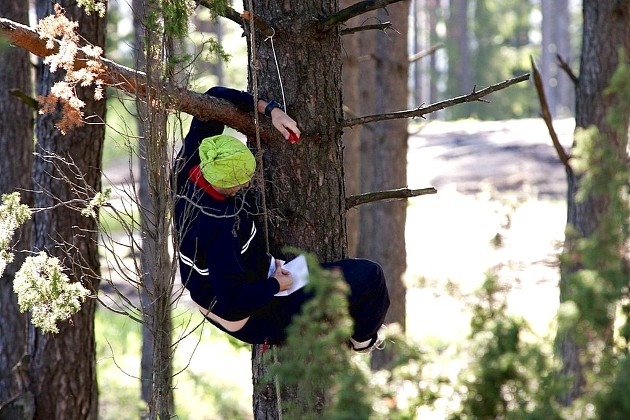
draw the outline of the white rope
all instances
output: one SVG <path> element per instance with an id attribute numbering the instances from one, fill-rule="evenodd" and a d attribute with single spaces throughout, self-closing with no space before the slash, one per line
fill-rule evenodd
<path id="1" fill-rule="evenodd" d="M 271 28 L 273 30 L 273 34 L 272 35 L 267 37 L 265 40 L 270 40 L 271 46 L 272 51 L 277 71 L 280 86 L 282 95 L 282 102 L 285 114 L 286 112 L 286 102 L 284 89 L 277 58 L 275 50 L 273 40 L 274 35 L 275 37 L 275 29 Z"/>

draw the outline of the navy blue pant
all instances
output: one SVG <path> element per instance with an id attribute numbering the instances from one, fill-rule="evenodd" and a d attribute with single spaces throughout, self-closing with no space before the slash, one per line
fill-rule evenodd
<path id="1" fill-rule="evenodd" d="M 365 341 L 374 337 L 384 321 L 390 303 L 384 275 L 381 267 L 377 263 L 364 259 L 347 259 L 336 262 L 322 264 L 323 268 L 328 269 L 339 268 L 343 273 L 344 277 L 350 288 L 350 293 L 348 297 L 349 312 L 355 324 L 352 336 L 357 342 Z M 285 331 L 293 316 L 300 313 L 301 307 L 312 295 L 303 288 L 287 296 L 276 297 L 269 303 L 252 314 L 243 328 L 235 332 L 226 331 L 222 326 L 208 319 L 213 325 L 240 340 L 252 344 L 278 344 L 283 342 L 285 338 Z"/>

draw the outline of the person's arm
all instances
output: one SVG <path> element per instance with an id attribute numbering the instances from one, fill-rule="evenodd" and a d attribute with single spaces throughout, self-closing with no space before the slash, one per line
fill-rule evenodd
<path id="1" fill-rule="evenodd" d="M 208 278 L 216 297 L 216 302 L 212 310 L 214 314 L 229 321 L 234 321 L 242 319 L 250 315 L 255 310 L 263 306 L 273 299 L 274 295 L 280 291 L 280 281 L 273 277 L 267 278 L 248 278 L 248 274 L 241 264 L 241 259 L 236 250 L 240 249 L 237 238 L 232 233 L 233 223 L 232 219 L 225 219 L 219 230 L 219 234 L 210 241 L 206 249 L 206 258 L 208 262 L 209 274 Z"/>
<path id="2" fill-rule="evenodd" d="M 281 107 L 276 106 L 267 111 L 269 103 L 263 100 L 258 100 L 257 110 L 259 113 L 269 115 L 275 128 L 281 133 L 286 140 L 290 140 L 291 131 L 299 140 L 301 133 L 295 121 L 285 113 Z"/>
<path id="3" fill-rule="evenodd" d="M 301 133 L 295 121 L 287 115 L 276 101 L 272 101 L 272 105 L 268 111 L 267 108 L 271 103 L 259 98 L 256 108 L 257 112 L 270 117 L 275 128 L 282 134 L 284 138 L 288 140 L 290 136 L 289 130 L 294 133 L 298 139 Z M 240 109 L 247 112 L 252 112 L 254 109 L 253 103 L 254 101 L 253 97 L 250 93 L 225 87 L 213 87 L 205 93 L 209 95 L 228 100 Z"/>

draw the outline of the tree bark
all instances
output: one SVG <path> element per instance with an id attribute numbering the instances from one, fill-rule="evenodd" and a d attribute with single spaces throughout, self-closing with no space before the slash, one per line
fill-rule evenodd
<path id="1" fill-rule="evenodd" d="M 11 89 L 17 89 L 32 97 L 33 74 L 28 52 L 20 48 L 5 47 L 0 49 L 0 157 L 0 195 L 18 190 L 23 204 L 32 205 L 32 196 L 26 191 L 31 189 L 31 171 L 33 164 L 33 142 L 34 110 L 10 94 Z M 30 249 L 32 229 L 30 221 L 16 234 L 17 240 L 14 262 L 9 264 L 0 280 L 0 405 L 21 391 L 24 385 L 17 382 L 12 370 L 25 351 L 26 335 L 28 320 L 26 314 L 19 313 L 16 296 L 13 291 L 13 281 L 15 274 L 26 257 L 21 251 Z M 0 2 L 0 15 L 24 23 L 28 23 L 28 2 Z"/>
<path id="2" fill-rule="evenodd" d="M 620 136 L 611 129 L 606 122 L 607 112 L 617 99 L 614 95 L 606 95 L 603 91 L 608 85 L 612 74 L 618 63 L 618 47 L 626 51 L 626 57 L 630 56 L 630 3 L 613 0 L 583 0 L 583 32 L 580 73 L 576 89 L 576 127 L 596 126 L 604 137 L 618 147 L 620 157 L 625 155 L 627 143 L 627 132 Z M 577 233 L 577 238 L 587 238 L 592 235 L 606 206 L 606 199 L 589 197 L 582 201 L 576 200 L 579 177 L 568 174 L 568 197 L 567 226 L 571 226 Z M 569 405 L 580 395 L 585 382 L 583 365 L 580 359 L 581 349 L 571 331 L 564 336 L 558 338 L 558 344 L 564 362 L 562 373 L 574 375 L 573 388 L 562 399 L 562 404 Z M 580 269 L 580 264 L 567 260 L 561 263 L 560 298 L 562 303 L 565 299 L 565 294 L 571 274 Z M 565 254 L 574 251 L 575 242 L 571 236 L 565 240 Z"/>
<path id="3" fill-rule="evenodd" d="M 96 300 L 88 299 L 78 313 L 70 321 L 59 324 L 60 331 L 56 336 L 43 334 L 38 330 L 32 332 L 33 341 L 28 344 L 33 357 L 30 373 L 31 389 L 37 400 L 35 419 L 92 420 L 97 419 L 98 401 L 95 362 L 94 317 Z M 56 199 L 64 201 L 77 198 L 73 186 L 61 177 L 65 176 L 76 185 L 100 192 L 101 159 L 104 130 L 104 124 L 86 125 L 63 136 L 53 125 L 59 120 L 59 113 L 38 116 L 36 125 L 37 143 L 36 150 L 39 154 L 35 160 L 34 171 L 35 207 L 48 207 L 56 203 Z M 94 292 L 98 289 L 99 265 L 97 242 L 97 228 L 95 220 L 59 206 L 53 210 L 38 213 L 34 219 L 35 230 L 34 247 L 36 251 L 45 250 L 51 255 L 58 257 L 68 269 L 68 274 L 72 281 L 80 281 Z M 80 22 L 80 34 L 93 44 L 103 46 L 105 42 L 105 20 L 94 14 L 87 16 L 72 1 L 60 1 L 68 16 Z M 88 89 L 79 89 L 79 95 L 86 101 L 85 114 L 98 116 L 103 122 L 105 113 L 105 100 L 93 101 L 93 93 Z M 54 80 L 59 80 L 60 74 L 50 74 L 48 66 L 43 66 L 40 61 L 38 68 L 38 94 L 47 95 Z M 37 0 L 37 14 L 40 19 L 53 13 L 52 1 Z M 50 153 L 74 163 L 76 169 L 54 158 L 46 158 Z M 74 170 L 79 170 L 83 177 L 79 180 Z"/>
<path id="4" fill-rule="evenodd" d="M 360 114 L 359 85 L 359 40 L 360 34 L 342 37 L 343 53 L 343 104 L 346 117 L 352 115 L 356 117 Z M 361 132 L 365 127 L 358 126 L 347 128 L 343 131 L 344 163 L 344 176 L 347 196 L 355 195 L 360 193 L 360 144 Z M 360 212 L 357 208 L 347 212 L 348 251 L 349 257 L 357 257 L 360 226 Z M 346 8 L 352 4 L 352 0 L 341 0 L 340 8 Z M 351 26 L 359 26 L 361 22 L 360 18 L 355 18 L 347 23 Z"/>
<path id="5" fill-rule="evenodd" d="M 264 150 L 264 159 L 268 213 L 271 229 L 269 238 L 271 254 L 282 256 L 282 248 L 286 245 L 295 246 L 318 255 L 322 261 L 336 260 L 347 256 L 345 216 L 345 189 L 344 184 L 341 133 L 338 123 L 343 117 L 341 98 L 341 44 L 339 27 L 319 34 L 314 19 L 330 16 L 336 11 L 336 1 L 305 2 L 297 0 L 289 0 L 284 2 L 254 3 L 254 13 L 273 25 L 275 30 L 274 43 L 285 93 L 287 111 L 299 124 L 302 134 L 299 144 L 295 145 L 287 142 L 268 144 Z M 257 62 L 253 63 L 258 69 L 258 91 L 261 98 L 283 100 L 270 42 L 257 35 L 255 45 Z M 277 419 L 279 414 L 272 386 L 267 386 L 254 395 L 254 419 Z M 264 367 L 257 356 L 261 350 L 257 348 L 253 360 L 255 390 Z M 252 77 L 250 73 L 249 88 L 253 92 Z"/>
<path id="6" fill-rule="evenodd" d="M 384 271 L 392 304 L 385 320 L 386 324 L 397 323 L 405 330 L 406 292 L 402 277 L 406 267 L 405 226 L 407 200 L 397 200 L 392 202 L 373 203 L 362 206 L 359 256 L 379 262 Z M 407 83 L 409 70 L 407 41 L 409 2 L 404 1 L 389 6 L 387 11 L 378 10 L 378 19 L 390 18 L 395 24 L 396 32 L 387 34 L 377 32 L 375 50 L 376 59 L 374 86 L 375 109 L 378 114 L 406 107 L 409 92 Z M 394 189 L 407 184 L 407 120 L 393 120 L 375 123 L 370 137 L 363 139 L 367 153 L 362 156 L 361 166 L 364 170 L 362 190 L 366 192 Z M 394 352 L 386 348 L 386 351 L 372 352 L 372 368 L 377 369 L 385 367 L 394 358 Z"/>

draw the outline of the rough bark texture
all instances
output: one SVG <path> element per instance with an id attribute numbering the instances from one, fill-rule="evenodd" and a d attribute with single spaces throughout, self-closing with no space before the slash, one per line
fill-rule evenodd
<path id="1" fill-rule="evenodd" d="M 342 37 L 343 77 L 343 99 L 344 113 L 347 118 L 351 116 L 359 116 L 360 111 L 359 90 L 359 35 L 355 34 Z M 363 127 L 358 126 L 350 128 L 346 128 L 343 133 L 344 161 L 344 176 L 347 196 L 355 195 L 360 193 L 360 135 Z M 347 214 L 348 255 L 356 258 L 358 246 L 360 225 L 359 209 L 350 209 Z M 360 25 L 364 18 L 355 18 L 347 23 L 351 28 Z M 354 3 L 350 0 L 342 0 L 339 6 L 343 9 Z"/>
<path id="2" fill-rule="evenodd" d="M 595 125 L 608 140 L 619 147 L 622 152 L 626 151 L 627 135 L 620 139 L 605 123 L 606 113 L 617 98 L 603 93 L 618 62 L 618 48 L 623 48 L 626 52 L 626 57 L 630 55 L 630 1 L 621 2 L 614 0 L 583 0 L 583 34 L 580 73 L 576 91 L 576 127 L 586 127 Z M 567 224 L 575 229 L 579 237 L 590 237 L 597 226 L 602 213 L 605 209 L 606 200 L 600 197 L 599 199 L 588 198 L 579 202 L 575 200 L 579 179 L 569 173 L 568 182 L 568 205 Z M 573 389 L 561 401 L 568 406 L 580 393 L 584 383 L 583 368 L 580 358 L 580 348 L 570 333 L 558 339 L 564 362 L 563 373 L 572 374 L 575 378 Z M 576 263 L 566 262 L 561 267 L 561 301 L 570 275 L 580 268 Z M 568 237 L 564 249 L 570 252 L 575 243 Z"/>
<path id="3" fill-rule="evenodd" d="M 390 202 L 373 203 L 362 206 L 359 256 L 377 261 L 382 266 L 387 279 L 391 303 L 385 323 L 399 323 L 404 332 L 405 326 L 406 306 L 405 302 L 406 290 L 402 278 L 406 265 L 405 232 L 406 210 L 407 200 L 398 200 Z M 376 34 L 375 57 L 375 78 L 374 85 L 375 110 L 377 114 L 406 108 L 408 93 L 408 55 L 407 42 L 409 2 L 404 1 L 389 6 L 387 10 L 379 10 L 377 15 L 380 20 L 391 19 L 395 24 L 396 32 Z M 362 139 L 364 150 L 368 153 L 362 154 L 362 192 L 378 191 L 399 188 L 407 185 L 407 120 L 391 120 L 372 124 L 373 131 Z M 372 367 L 376 369 L 385 367 L 394 357 L 393 351 L 372 352 Z"/>
<path id="4" fill-rule="evenodd" d="M 33 339 L 28 345 L 33 357 L 30 373 L 31 389 L 36 397 L 36 419 L 49 420 L 96 419 L 98 406 L 95 361 L 94 322 L 95 299 L 88 299 L 80 312 L 73 316 L 70 322 L 60 323 L 58 335 L 46 334 L 32 330 Z M 63 136 L 53 125 L 59 120 L 59 113 L 38 116 L 36 127 L 38 155 L 34 165 L 35 207 L 48 207 L 60 200 L 69 200 L 78 197 L 70 184 L 60 178 L 62 173 L 78 185 L 100 191 L 100 167 L 104 128 L 101 124 L 86 125 Z M 35 220 L 34 250 L 46 250 L 49 254 L 59 257 L 69 270 L 67 274 L 74 281 L 81 281 L 87 287 L 97 291 L 99 270 L 96 222 L 64 207 L 59 207 L 54 210 L 38 213 Z M 86 17 L 72 1 L 60 1 L 68 16 L 80 22 L 80 32 L 90 43 L 103 46 L 105 41 L 105 21 L 94 14 Z M 85 115 L 96 115 L 104 120 L 105 100 L 95 102 L 91 91 L 81 89 L 78 94 L 86 100 Z M 59 79 L 59 75 L 50 73 L 48 68 L 40 64 L 38 71 L 38 94 L 46 95 L 50 90 L 53 81 Z M 37 14 L 40 18 L 53 13 L 53 2 L 46 0 L 37 0 Z M 53 153 L 75 164 L 76 168 L 69 167 L 58 160 L 42 158 Z M 77 179 L 75 168 L 82 172 L 84 179 Z"/>
<path id="5" fill-rule="evenodd" d="M 32 81 L 33 73 L 28 54 L 24 49 L 5 46 L 0 47 L 0 194 L 6 194 L 17 190 L 21 193 L 22 203 L 29 204 L 32 198 L 25 190 L 31 189 L 31 170 L 33 162 L 33 136 L 34 110 L 10 94 L 10 89 L 18 89 L 27 95 L 32 96 Z M 0 280 L 0 405 L 21 391 L 20 384 L 16 382 L 12 369 L 19 361 L 25 350 L 27 315 L 19 313 L 17 302 L 12 286 L 14 275 L 21 265 L 25 257 L 23 253 L 17 252 L 15 256 L 14 262 L 8 266 Z M 0 15 L 24 23 L 28 23 L 28 2 L 2 1 L 0 5 Z M 29 222 L 16 236 L 18 240 L 16 250 L 29 250 L 31 241 L 31 225 Z"/>
<path id="6" fill-rule="evenodd" d="M 274 42 L 285 92 L 287 111 L 299 124 L 302 134 L 299 144 L 295 145 L 286 142 L 270 144 L 264 151 L 267 203 L 270 216 L 270 243 L 272 255 L 282 255 L 282 246 L 291 245 L 315 253 L 324 261 L 340 259 L 347 255 L 345 220 L 345 204 L 341 134 L 337 122 L 343 118 L 341 99 L 341 45 L 338 27 L 324 33 L 317 33 L 315 20 L 329 16 L 336 11 L 336 1 L 305 2 L 297 0 L 289 0 L 283 2 L 255 3 L 253 12 L 275 28 Z M 259 94 L 260 98 L 283 100 L 270 43 L 258 35 L 256 42 Z M 254 395 L 254 416 L 257 420 L 278 418 L 276 398 L 269 395 L 274 389 L 267 387 Z M 255 383 L 264 367 L 255 354 L 253 361 Z"/>

